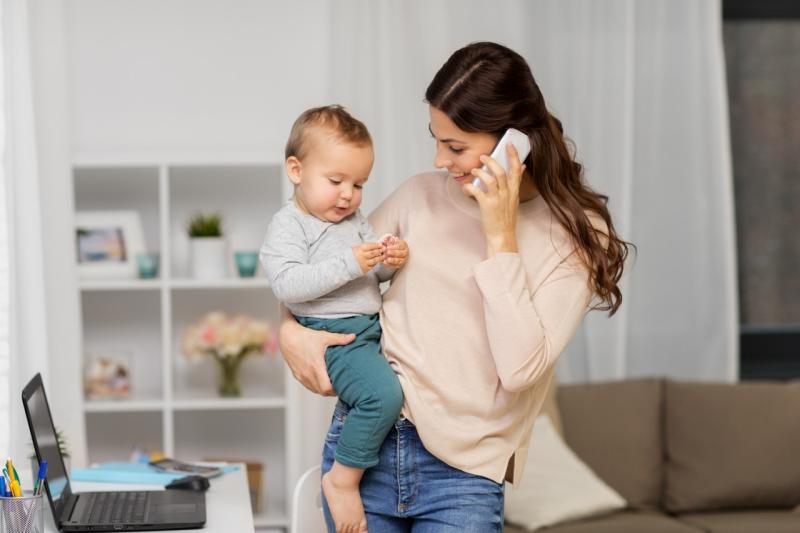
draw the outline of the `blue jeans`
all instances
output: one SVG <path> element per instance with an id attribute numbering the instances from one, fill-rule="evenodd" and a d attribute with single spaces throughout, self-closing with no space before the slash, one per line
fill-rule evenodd
<path id="1" fill-rule="evenodd" d="M 467 473 L 452 467 L 433 456 L 425 449 L 413 424 L 402 417 L 390 431 L 379 450 L 379 464 L 366 470 L 361 482 L 360 491 L 366 513 L 369 533 L 501 533 L 503 529 L 504 486 L 490 479 Z M 350 407 L 340 400 L 336 406 L 323 449 L 322 475 L 332 468 L 336 446 Z M 321 500 L 329 533 L 336 531 L 324 495 Z"/>

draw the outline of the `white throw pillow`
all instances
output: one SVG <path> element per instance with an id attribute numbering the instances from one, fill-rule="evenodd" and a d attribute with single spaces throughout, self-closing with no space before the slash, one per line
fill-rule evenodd
<path id="1" fill-rule="evenodd" d="M 540 415 L 536 420 L 529 448 L 525 473 L 521 482 L 515 488 L 507 485 L 505 495 L 505 517 L 508 522 L 524 527 L 531 531 L 562 522 L 603 514 L 626 507 L 626 502 L 620 495 L 601 480 L 567 445 L 556 431 L 547 415 Z"/>

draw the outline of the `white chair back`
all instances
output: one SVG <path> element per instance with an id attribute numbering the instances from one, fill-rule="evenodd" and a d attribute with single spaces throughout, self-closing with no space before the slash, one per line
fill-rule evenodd
<path id="1" fill-rule="evenodd" d="M 299 479 L 294 489 L 292 505 L 292 512 L 291 529 L 292 533 L 323 533 L 327 531 L 322 508 L 320 479 L 321 473 L 320 466 L 315 466 L 304 473 Z"/>

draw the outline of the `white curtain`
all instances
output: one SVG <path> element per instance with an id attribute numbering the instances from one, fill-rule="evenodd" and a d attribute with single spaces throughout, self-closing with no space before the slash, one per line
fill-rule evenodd
<path id="1" fill-rule="evenodd" d="M 410 174 L 432 168 L 433 144 L 427 133 L 427 106 L 421 101 L 432 76 L 454 50 L 472 41 L 491 40 L 507 45 L 527 58 L 551 111 L 563 121 L 567 135 L 573 139 L 590 185 L 610 197 L 609 207 L 619 234 L 639 247 L 639 260 L 629 262 L 623 283 L 624 305 L 612 319 L 598 312 L 591 313 L 558 364 L 561 381 L 590 381 L 652 375 L 691 379 L 734 380 L 738 374 L 738 330 L 733 199 L 719 0 L 508 0 L 501 2 L 474 0 L 423 1 L 351 0 L 337 3 L 333 11 L 331 54 L 331 101 L 343 103 L 368 124 L 376 140 L 376 166 L 364 201 L 367 211 Z"/>
<path id="2" fill-rule="evenodd" d="M 21 389 L 36 372 L 42 372 L 46 381 L 47 353 L 43 265 L 43 248 L 31 81 L 28 16 L 28 6 L 26 0 L 3 0 L 2 5 L 2 117 L 2 188 L 4 196 L 0 209 L 0 270 L 4 280 L 0 284 L 0 388 L 2 395 L 0 402 L 0 451 L 24 465 L 30 452 L 30 437 L 21 402 Z"/>
<path id="3" fill-rule="evenodd" d="M 8 206 L 6 183 L 5 155 L 4 150 L 0 150 L 0 174 L 0 230 L 0 389 L 7 391 L 9 382 L 10 357 L 10 284 L 9 261 L 9 244 L 8 239 L 9 229 Z M 4 5 L 0 3 L 0 47 L 0 109 L 0 147 L 5 147 L 6 129 L 6 106 L 4 44 L 6 33 L 4 27 L 6 15 Z M 9 446 L 8 431 L 10 427 L 8 420 L 10 404 L 10 395 L 6 393 L 0 395 L 0 419 L 2 423 L 0 427 L 0 450 L 7 450 Z"/>

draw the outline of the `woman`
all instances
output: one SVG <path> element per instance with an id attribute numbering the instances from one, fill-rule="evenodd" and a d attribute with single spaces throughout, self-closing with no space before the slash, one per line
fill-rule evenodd
<path id="1" fill-rule="evenodd" d="M 621 304 L 619 283 L 629 245 L 616 235 L 606 204 L 608 198 L 592 191 L 583 181 L 581 166 L 571 158 L 559 121 L 549 113 L 525 59 L 507 48 L 493 43 L 474 43 L 455 52 L 438 72 L 425 93 L 430 112 L 430 131 L 436 143 L 435 167 L 446 170 L 414 176 L 402 184 L 369 216 L 377 234 L 394 233 L 408 242 L 410 257 L 385 294 L 381 318 L 383 350 L 399 379 L 406 399 L 401 417 L 381 447 L 381 463 L 365 473 L 361 487 L 369 532 L 478 532 L 503 531 L 503 480 L 520 481 L 534 419 L 541 409 L 557 359 L 589 308 L 615 312 Z M 352 336 L 305 330 L 286 314 L 279 334 L 282 352 L 297 379 L 315 393 L 332 394 L 323 359 L 326 347 L 352 341 Z M 511 164 L 508 173 L 488 156 L 504 131 L 513 127 L 529 135 L 532 153 L 521 163 L 512 147 L 508 153 Z M 323 472 L 330 468 L 338 434 L 349 407 L 338 402 L 323 453 Z M 485 184 L 486 192 L 471 183 L 476 176 Z"/>

